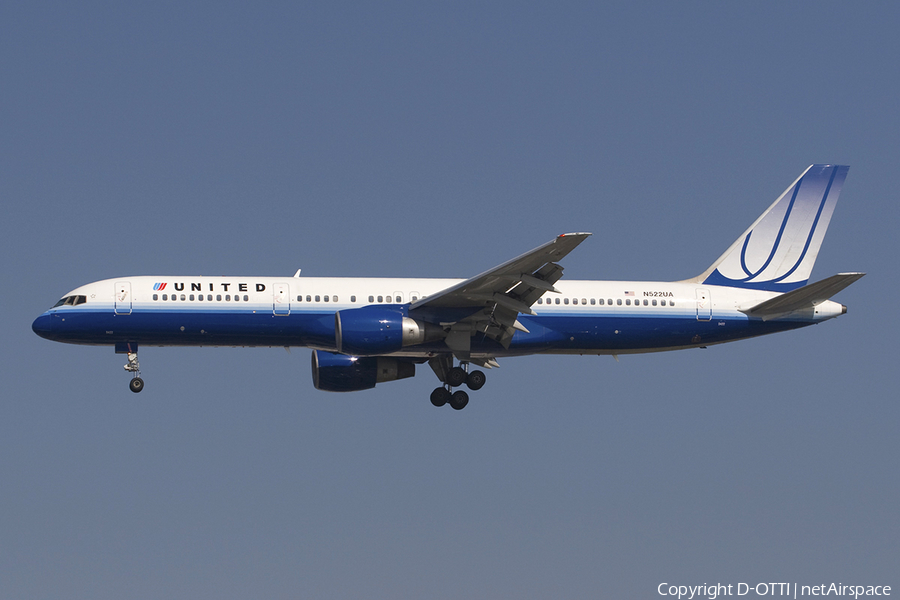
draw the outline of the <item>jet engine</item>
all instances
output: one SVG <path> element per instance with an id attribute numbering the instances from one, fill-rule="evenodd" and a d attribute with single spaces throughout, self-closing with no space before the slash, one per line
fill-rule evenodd
<path id="1" fill-rule="evenodd" d="M 388 357 L 359 357 L 314 350 L 311 357 L 312 374 L 314 386 L 319 390 L 341 392 L 355 391 L 373 388 L 378 383 L 407 378 L 415 375 L 415 364 L 405 360 Z"/>
<path id="2" fill-rule="evenodd" d="M 440 327 L 404 316 L 400 311 L 373 306 L 343 310 L 335 312 L 335 335 L 336 349 L 341 353 L 359 356 L 376 356 L 395 352 L 406 346 L 414 345 L 442 337 L 443 333 Z"/>

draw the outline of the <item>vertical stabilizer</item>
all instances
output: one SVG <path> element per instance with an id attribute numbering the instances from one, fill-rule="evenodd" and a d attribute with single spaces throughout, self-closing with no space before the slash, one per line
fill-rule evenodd
<path id="1" fill-rule="evenodd" d="M 803 287 L 808 281 L 849 167 L 836 165 L 814 164 L 809 167 L 750 227 L 707 271 L 693 280 L 708 285 L 718 285 L 784 292 Z"/>

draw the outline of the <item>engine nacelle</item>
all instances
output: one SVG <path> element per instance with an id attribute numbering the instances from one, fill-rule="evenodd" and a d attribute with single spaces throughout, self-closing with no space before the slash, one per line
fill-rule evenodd
<path id="1" fill-rule="evenodd" d="M 338 311 L 335 315 L 335 335 L 336 349 L 341 353 L 359 356 L 376 356 L 395 352 L 406 346 L 419 344 L 439 336 L 443 332 L 435 326 L 406 317 L 398 310 L 387 309 L 375 306 Z"/>
<path id="2" fill-rule="evenodd" d="M 312 375 L 315 388 L 325 391 L 346 392 L 363 390 L 372 388 L 379 383 L 407 378 L 415 375 L 415 363 L 388 357 L 359 357 L 314 350 L 311 357 Z"/>

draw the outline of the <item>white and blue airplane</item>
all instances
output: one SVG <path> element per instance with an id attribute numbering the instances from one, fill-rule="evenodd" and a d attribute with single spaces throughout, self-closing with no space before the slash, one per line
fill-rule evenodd
<path id="1" fill-rule="evenodd" d="M 558 262 L 591 234 L 566 234 L 470 279 L 335 278 L 273 277 L 139 276 L 102 280 L 73 289 L 32 323 L 34 332 L 45 339 L 76 344 L 115 346 L 116 353 L 127 354 L 132 392 L 143 390 L 137 353 L 140 346 L 304 346 L 312 349 L 312 377 L 315 388 L 328 391 L 356 391 L 414 375 L 416 366 L 427 362 L 442 384 L 431 393 L 432 404 L 462 410 L 470 400 L 462 385 L 476 391 L 485 384 L 485 373 L 469 366 L 496 367 L 500 358 L 537 354 L 619 355 L 703 347 L 808 326 L 846 313 L 846 307 L 828 298 L 862 277 L 864 273 L 841 273 L 811 284 L 807 283 L 847 173 L 848 166 L 813 164 L 702 274 L 687 280 L 671 282 L 609 281 L 561 281 L 564 269 Z"/>

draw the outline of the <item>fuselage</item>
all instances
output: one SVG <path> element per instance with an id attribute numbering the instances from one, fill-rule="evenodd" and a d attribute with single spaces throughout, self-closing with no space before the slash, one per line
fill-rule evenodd
<path id="1" fill-rule="evenodd" d="M 78 287 L 35 320 L 33 330 L 42 337 L 66 343 L 100 345 L 130 344 L 158 346 L 301 346 L 335 352 L 335 312 L 374 305 L 406 312 L 410 303 L 460 283 L 458 279 L 257 277 L 203 277 L 139 276 L 104 280 Z M 806 326 L 834 317 L 846 310 L 838 303 L 829 300 L 810 309 L 767 321 L 747 316 L 741 310 L 778 295 L 772 292 L 684 282 L 562 281 L 556 283 L 559 293 L 547 292 L 531 307 L 535 315 L 520 315 L 519 321 L 526 331 L 517 331 L 508 347 L 477 335 L 472 338 L 472 356 L 500 357 L 540 353 L 615 354 L 650 352 L 711 345 Z M 443 340 L 404 347 L 391 355 L 425 359 L 447 349 Z"/>

